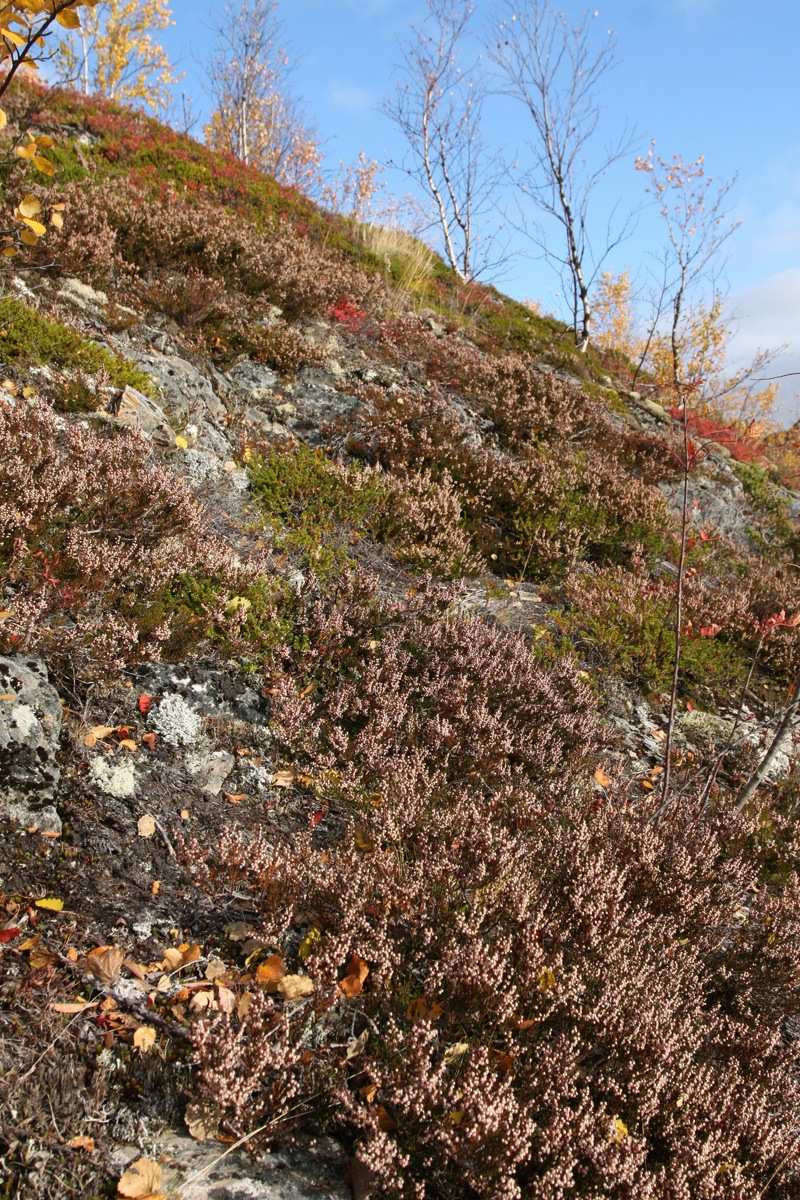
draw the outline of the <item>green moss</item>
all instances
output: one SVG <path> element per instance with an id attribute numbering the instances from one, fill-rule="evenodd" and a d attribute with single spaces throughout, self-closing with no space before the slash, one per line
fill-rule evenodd
<path id="1" fill-rule="evenodd" d="M 556 616 L 558 624 L 588 659 L 614 674 L 654 692 L 667 692 L 671 682 L 675 651 L 674 617 L 671 602 L 653 597 L 644 585 L 635 605 L 631 607 L 629 590 L 621 581 L 605 577 L 592 606 L 579 605 Z M 721 637 L 683 637 L 681 645 L 681 694 L 690 696 L 702 694 L 705 706 L 709 692 L 721 700 L 728 699 L 735 688 L 740 687 L 748 668 L 748 662 L 741 650 Z"/>
<path id="2" fill-rule="evenodd" d="M 338 468 L 320 451 L 302 445 L 289 451 L 274 449 L 265 456 L 254 459 L 249 468 L 251 483 L 265 523 L 269 528 L 278 547 L 298 552 L 318 576 L 340 569 L 347 559 L 347 546 L 365 535 L 380 537 L 388 508 L 389 492 L 383 479 L 356 466 Z"/>
<path id="3" fill-rule="evenodd" d="M 105 371 L 112 386 L 119 389 L 129 386 L 152 395 L 152 383 L 149 376 L 110 351 L 93 343 L 76 330 L 45 317 L 18 300 L 0 299 L 0 360 L 8 367 L 19 372 L 30 366 L 50 366 L 58 370 L 78 370 L 90 373 Z M 63 411 L 91 411 L 100 406 L 100 399 L 78 381 L 66 381 L 56 400 L 56 407 Z"/>

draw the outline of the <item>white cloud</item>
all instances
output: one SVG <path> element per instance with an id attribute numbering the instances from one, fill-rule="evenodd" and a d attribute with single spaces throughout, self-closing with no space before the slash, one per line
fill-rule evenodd
<path id="1" fill-rule="evenodd" d="M 782 271 L 738 291 L 731 296 L 731 306 L 735 319 L 735 328 L 730 347 L 731 364 L 735 366 L 746 365 L 759 349 L 767 349 L 785 344 L 787 348 L 769 369 L 769 375 L 790 375 L 780 382 L 778 413 L 782 420 L 790 423 L 800 417 L 800 267 Z M 792 372 L 799 372 L 798 376 L 791 377 Z"/>

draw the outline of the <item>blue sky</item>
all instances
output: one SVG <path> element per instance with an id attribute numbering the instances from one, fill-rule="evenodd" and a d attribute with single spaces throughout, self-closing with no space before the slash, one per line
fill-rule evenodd
<path id="1" fill-rule="evenodd" d="M 731 198 L 734 218 L 743 223 L 729 242 L 726 274 L 732 311 L 738 316 L 735 353 L 747 356 L 760 347 L 792 343 L 775 371 L 800 371 L 800 132 L 796 81 L 800 28 L 800 2 L 793 0 L 633 0 L 597 0 L 596 33 L 616 30 L 618 67 L 605 79 L 603 123 L 610 139 L 627 121 L 638 133 L 637 150 L 645 153 L 652 138 L 663 157 L 704 155 L 709 175 L 723 179 L 739 173 Z M 383 161 L 398 157 L 402 149 L 393 126 L 380 111 L 399 59 L 398 42 L 412 21 L 424 18 L 424 0 L 281 0 L 280 8 L 295 69 L 295 87 L 325 143 L 331 163 L 354 159 L 360 151 Z M 163 35 L 164 45 L 186 74 L 178 88 L 193 98 L 201 117 L 208 113 L 200 65 L 211 49 L 210 19 L 222 7 L 207 0 L 171 0 L 175 27 Z M 502 287 L 514 296 L 539 298 L 550 308 L 559 285 L 541 264 L 525 256 L 523 245 L 514 242 Z M 643 213 L 634 235 L 620 250 L 611 266 L 639 269 L 661 237 L 652 213 Z M 603 202 L 620 201 L 634 207 L 642 197 L 642 178 L 633 168 L 635 150 L 607 182 Z M 488 133 L 498 144 L 514 149 L 525 141 L 524 119 L 498 102 L 489 114 Z M 784 383 L 780 402 L 786 420 L 800 416 L 800 378 Z M 492 4 L 475 0 L 476 26 L 491 22 Z M 588 6 L 567 0 L 559 6 L 574 19 Z M 398 192 L 409 190 L 403 177 L 386 173 L 388 185 Z"/>

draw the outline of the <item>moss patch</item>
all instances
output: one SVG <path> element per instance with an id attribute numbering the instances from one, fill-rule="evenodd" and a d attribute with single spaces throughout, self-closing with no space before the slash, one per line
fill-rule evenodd
<path id="1" fill-rule="evenodd" d="M 112 387 L 120 389 L 129 386 L 152 395 L 152 383 L 149 376 L 109 350 L 97 345 L 72 328 L 45 317 L 17 299 L 0 300 L 0 360 L 14 371 L 33 366 L 49 366 L 58 370 L 94 373 L 105 372 Z M 56 407 L 64 411 L 90 411 L 99 407 L 102 399 L 77 381 L 67 381 L 62 394 L 57 398 Z"/>

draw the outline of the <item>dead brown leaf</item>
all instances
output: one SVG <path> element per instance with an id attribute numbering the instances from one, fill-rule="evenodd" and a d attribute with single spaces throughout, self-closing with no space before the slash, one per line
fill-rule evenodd
<path id="1" fill-rule="evenodd" d="M 133 1041 L 134 1047 L 144 1054 L 151 1050 L 156 1040 L 156 1031 L 154 1027 L 149 1025 L 142 1025 L 134 1031 Z"/>
<path id="2" fill-rule="evenodd" d="M 144 814 L 138 821 L 137 826 L 138 836 L 142 838 L 148 838 L 152 837 L 156 829 L 156 825 L 153 817 L 148 814 Z"/>
<path id="3" fill-rule="evenodd" d="M 111 985 L 117 981 L 124 961 L 124 952 L 117 947 L 113 946 L 101 946 L 87 954 L 83 961 L 83 965 L 87 972 L 91 974 L 102 984 Z"/>
<path id="4" fill-rule="evenodd" d="M 278 954 L 273 954 L 257 967 L 256 974 L 256 981 L 264 984 L 268 992 L 276 992 L 278 984 L 286 975 L 286 965 Z"/>
<path id="5" fill-rule="evenodd" d="M 344 978 L 339 983 L 339 990 L 349 999 L 353 999 L 360 995 L 363 989 L 363 984 L 369 973 L 369 965 L 355 953 L 353 953 L 347 967 Z"/>
<path id="6" fill-rule="evenodd" d="M 94 1152 L 95 1148 L 95 1141 L 93 1137 L 85 1135 L 79 1135 L 70 1139 L 68 1143 L 69 1147 L 73 1149 L 85 1150 L 90 1153 Z"/>

